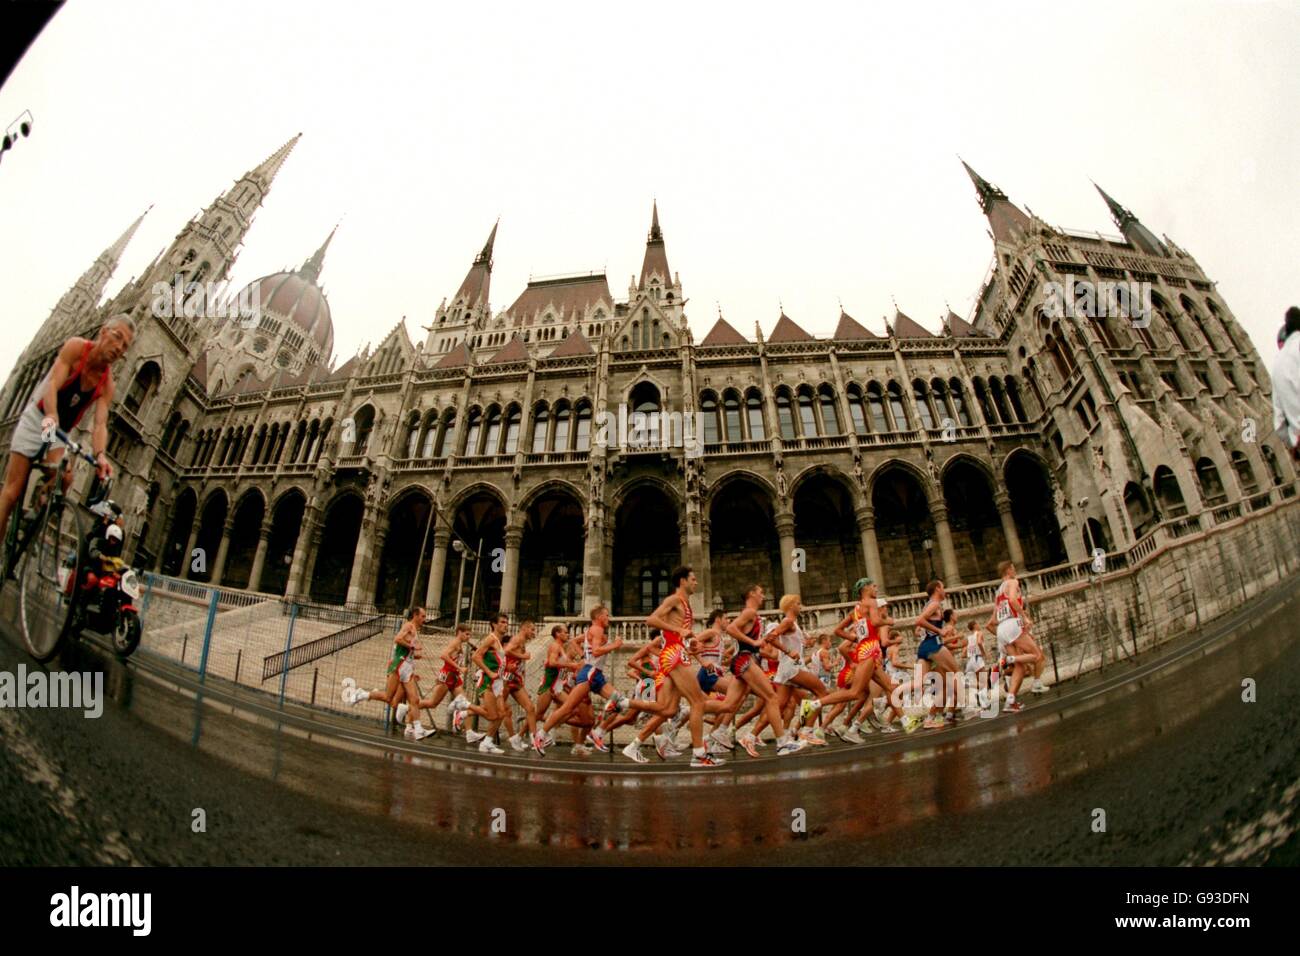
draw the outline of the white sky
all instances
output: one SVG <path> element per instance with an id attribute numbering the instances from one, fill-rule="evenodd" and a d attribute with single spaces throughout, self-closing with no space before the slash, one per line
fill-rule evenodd
<path id="1" fill-rule="evenodd" d="M 878 332 L 894 305 L 934 330 L 947 303 L 966 317 L 992 256 L 985 222 L 956 153 L 1021 204 L 1058 226 L 1116 232 L 1089 177 L 1199 259 L 1270 364 L 1284 308 L 1300 301 L 1300 67 L 1300 5 L 1251 3 L 995 4 L 742 4 L 408 3 L 71 2 L 51 22 L 0 91 L 0 124 L 30 108 L 36 128 L 0 161 L 0 297 L 5 315 L 0 371 L 4 375 L 58 298 L 146 206 L 155 203 L 108 288 L 112 293 L 146 266 L 192 216 L 299 130 L 304 133 L 257 216 L 231 277 L 235 286 L 305 260 L 343 216 L 323 270 L 341 361 L 405 317 L 417 343 L 441 298 L 452 295 L 499 214 L 492 308 L 508 307 L 532 275 L 606 268 L 616 298 L 640 266 L 653 196 L 658 198 L 670 264 L 681 276 L 697 341 L 715 321 L 718 306 L 745 336 L 774 325 L 780 307 L 816 336 L 833 330 L 839 305 Z"/>

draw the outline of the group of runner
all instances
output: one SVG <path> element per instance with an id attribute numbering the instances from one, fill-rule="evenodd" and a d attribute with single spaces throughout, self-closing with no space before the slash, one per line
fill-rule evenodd
<path id="1" fill-rule="evenodd" d="M 568 727 L 574 755 L 610 750 L 613 729 L 640 721 L 640 727 L 621 753 L 636 763 L 649 760 L 641 749 L 649 744 L 663 761 L 683 755 L 674 742 L 683 725 L 689 729 L 692 767 L 717 767 L 737 745 L 757 758 L 767 729 L 774 737 L 778 756 L 826 744 L 828 732 L 849 743 L 862 743 L 864 734 L 938 728 L 961 719 L 964 710 L 988 711 L 1009 676 L 1005 710 L 1020 711 L 1019 693 L 1027 677 L 1036 693 L 1043 691 L 1043 655 L 1033 637 L 1024 594 L 1011 562 L 1003 562 L 992 613 L 983 628 L 996 638 L 998 655 L 991 669 L 986 666 L 982 629 L 972 620 L 962 641 L 941 580 L 927 584 L 927 601 L 916 621 L 916 668 L 910 673 L 899 665 L 900 629 L 870 578 L 856 581 L 857 602 L 832 632 L 812 638 L 800 627 L 801 597 L 790 593 L 779 599 L 779 618 L 766 622 L 759 615 L 767 595 L 758 583 L 747 588 L 738 614 L 713 610 L 697 633 L 690 601 L 699 583 L 692 569 L 683 565 L 672 573 L 673 592 L 646 619 L 651 639 L 623 664 L 633 693 L 617 690 L 608 665 L 624 641 L 609 637 L 609 609 L 598 605 L 579 635 L 563 624 L 553 625 L 543 658 L 541 682 L 530 695 L 524 677 L 537 624 L 525 617 L 511 635 L 509 616 L 498 613 L 487 636 L 472 647 L 468 625 L 460 625 L 439 655 L 440 668 L 432 695 L 422 700 L 414 668 L 424 652 L 419 633 L 425 618 L 423 608 L 412 608 L 396 636 L 385 688 L 367 692 L 345 678 L 342 693 L 345 702 L 382 701 L 391 706 L 407 737 L 418 740 L 436 732 L 421 719 L 449 697 L 452 729 L 485 754 L 504 754 L 499 738 L 517 751 L 547 752 L 562 724 Z M 474 702 L 462 692 L 469 667 L 473 667 Z M 510 701 L 521 709 L 524 728 L 517 727 Z M 464 726 L 471 715 L 479 718 L 477 730 Z"/>

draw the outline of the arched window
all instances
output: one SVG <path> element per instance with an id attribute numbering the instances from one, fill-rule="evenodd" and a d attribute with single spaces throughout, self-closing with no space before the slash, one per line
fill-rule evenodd
<path id="1" fill-rule="evenodd" d="M 783 388 L 776 394 L 777 411 L 780 435 L 783 440 L 791 440 L 795 438 L 796 434 L 789 392 Z"/>
<path id="2" fill-rule="evenodd" d="M 494 455 L 499 453 L 500 449 L 501 428 L 502 418 L 500 408 L 494 405 L 488 409 L 486 420 L 486 431 L 483 455 Z"/>
<path id="3" fill-rule="evenodd" d="M 372 405 L 366 404 L 354 415 L 354 428 L 355 438 L 351 454 L 358 455 L 365 455 L 368 451 L 368 445 L 374 423 L 375 411 Z"/>
<path id="4" fill-rule="evenodd" d="M 531 449 L 533 453 L 541 453 L 546 451 L 550 418 L 548 407 L 544 404 L 540 404 L 535 410 L 533 420 L 533 428 Z"/>
<path id="5" fill-rule="evenodd" d="M 1017 385 L 1013 376 L 1009 375 L 1005 377 L 1005 388 L 1007 399 L 1015 414 L 1017 420 L 1022 423 L 1027 421 L 1027 417 L 1022 403 Z"/>
<path id="6" fill-rule="evenodd" d="M 650 382 L 644 381 L 635 386 L 630 395 L 629 402 L 636 416 L 633 421 L 633 429 L 644 433 L 644 444 L 655 446 L 660 445 L 660 420 L 661 400 L 659 390 Z M 639 422 L 641 428 L 637 428 Z"/>
<path id="7" fill-rule="evenodd" d="M 857 385 L 849 385 L 847 391 L 847 395 L 850 414 L 854 431 L 858 435 L 864 435 L 868 433 L 865 410 L 861 392 Z"/>
<path id="8" fill-rule="evenodd" d="M 418 412 L 412 412 L 409 418 L 408 427 L 408 434 L 406 446 L 406 458 L 411 459 L 415 458 L 419 449 L 420 429 L 420 418 Z"/>
<path id="9" fill-rule="evenodd" d="M 436 412 L 430 411 L 424 419 L 422 431 L 422 441 L 419 451 L 419 458 L 427 460 L 432 459 L 434 455 L 434 450 L 437 439 L 439 422 Z"/>
<path id="10" fill-rule="evenodd" d="M 988 424 L 993 425 L 1000 423 L 982 379 L 978 377 L 973 380 L 975 395 L 985 420 Z"/>
<path id="11" fill-rule="evenodd" d="M 723 404 L 724 408 L 725 440 L 729 442 L 738 442 L 744 439 L 741 423 L 739 395 L 734 391 L 727 391 L 724 396 Z"/>
<path id="12" fill-rule="evenodd" d="M 1180 298 L 1180 303 L 1207 346 L 1212 350 L 1216 349 L 1215 344 L 1201 314 L 1189 296 L 1183 294 Z"/>
<path id="13" fill-rule="evenodd" d="M 911 431 L 913 426 L 907 413 L 898 383 L 891 381 L 887 387 L 889 406 L 896 431 Z"/>
<path id="14" fill-rule="evenodd" d="M 590 447 L 592 412 L 592 407 L 584 401 L 577 406 L 575 424 L 575 438 L 574 445 L 575 451 L 584 452 L 589 451 Z"/>
<path id="15" fill-rule="evenodd" d="M 1253 495 L 1259 490 L 1252 466 L 1246 456 L 1240 451 L 1233 451 L 1231 455 L 1231 461 L 1244 495 Z"/>
<path id="16" fill-rule="evenodd" d="M 555 422 L 553 450 L 558 452 L 569 451 L 569 446 L 571 412 L 568 405 L 564 402 L 557 404 L 554 412 Z"/>
<path id="17" fill-rule="evenodd" d="M 1198 481 L 1200 485 L 1203 499 L 1207 505 L 1213 506 L 1221 503 L 1226 500 L 1226 494 L 1216 467 L 1209 457 L 1204 457 L 1197 461 L 1196 469 Z"/>
<path id="18" fill-rule="evenodd" d="M 766 440 L 761 394 L 756 390 L 752 390 L 747 393 L 746 402 L 749 436 L 750 441 Z"/>
<path id="19" fill-rule="evenodd" d="M 817 390 L 820 406 L 823 434 L 830 435 L 839 435 L 843 432 L 839 418 L 836 398 L 833 390 L 830 385 L 824 384 Z"/>
<path id="20" fill-rule="evenodd" d="M 332 418 L 327 418 L 322 424 L 319 439 L 316 444 L 313 462 L 318 461 L 324 447 L 325 442 L 330 435 L 334 424 Z M 371 409 L 371 419 L 373 424 L 373 409 Z M 369 435 L 368 430 L 366 437 L 368 443 Z"/>
<path id="21" fill-rule="evenodd" d="M 872 430 L 877 433 L 886 433 L 891 431 L 885 411 L 882 389 L 878 383 L 873 381 L 867 387 L 867 397 Z"/>
<path id="22" fill-rule="evenodd" d="M 512 406 L 508 412 L 506 420 L 506 427 L 503 450 L 504 454 L 513 454 L 517 451 L 521 419 L 521 412 L 519 406 Z"/>
<path id="23" fill-rule="evenodd" d="M 476 407 L 469 411 L 464 453 L 466 457 L 473 457 L 480 454 L 480 440 L 482 429 L 482 411 Z"/>
<path id="24" fill-rule="evenodd" d="M 701 400 L 701 404 L 703 440 L 706 445 L 716 444 L 720 442 L 720 421 L 717 401 L 712 393 L 706 392 Z"/>
<path id="25" fill-rule="evenodd" d="M 1010 423 L 1014 421 L 1014 417 L 1007 402 L 1001 380 L 995 376 L 989 379 L 989 386 L 993 401 L 1003 422 Z"/>
<path id="26" fill-rule="evenodd" d="M 816 437 L 819 433 L 815 416 L 812 390 L 807 386 L 802 386 L 797 393 L 801 428 L 804 437 Z"/>
<path id="27" fill-rule="evenodd" d="M 917 378 L 913 383 L 914 399 L 923 429 L 930 430 L 936 428 L 936 423 L 930 403 L 928 389 L 924 381 Z"/>
<path id="28" fill-rule="evenodd" d="M 154 361 L 144 363 L 133 381 L 124 399 L 124 404 L 127 410 L 139 416 L 146 403 L 156 390 L 161 380 L 161 375 L 159 367 Z"/>
<path id="29" fill-rule="evenodd" d="M 1285 476 L 1274 452 L 1272 448 L 1267 445 L 1262 445 L 1261 451 L 1271 474 L 1274 485 L 1282 485 L 1285 481 Z"/>
<path id="30" fill-rule="evenodd" d="M 454 409 L 448 409 L 444 414 L 433 453 L 434 459 L 441 459 L 454 452 L 456 445 L 456 413 Z"/>

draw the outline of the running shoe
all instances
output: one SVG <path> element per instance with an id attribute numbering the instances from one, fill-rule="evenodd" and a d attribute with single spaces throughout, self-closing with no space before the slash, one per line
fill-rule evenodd
<path id="1" fill-rule="evenodd" d="M 709 734 L 709 740 L 718 747 L 729 752 L 734 749 L 734 744 L 729 740 L 727 735 L 720 729 L 716 729 Z"/>
<path id="2" fill-rule="evenodd" d="M 693 755 L 690 766 L 694 768 L 698 768 L 719 767 L 725 763 L 723 759 L 706 754 L 702 755 Z"/>
<path id="3" fill-rule="evenodd" d="M 459 709 L 455 709 L 452 715 L 452 729 L 453 733 L 459 733 L 462 729 L 467 715 L 467 711 Z"/>
<path id="4" fill-rule="evenodd" d="M 396 721 L 399 723 L 405 723 L 405 718 L 410 706 L 405 702 L 398 704 L 396 711 Z"/>
<path id="5" fill-rule="evenodd" d="M 604 738 L 604 731 L 598 727 L 592 730 L 589 735 L 589 739 L 593 747 L 604 754 L 610 752 L 610 748 Z"/>
<path id="6" fill-rule="evenodd" d="M 903 716 L 902 723 L 902 728 L 905 733 L 911 734 L 922 725 L 922 718 L 914 715 Z"/>
<path id="7" fill-rule="evenodd" d="M 348 677 L 342 680 L 342 699 L 344 703 L 351 704 L 355 702 L 352 699 L 355 694 L 357 687 L 355 679 Z"/>
<path id="8" fill-rule="evenodd" d="M 755 739 L 752 734 L 745 734 L 738 738 L 737 743 L 744 748 L 750 757 L 757 759 L 760 755 L 757 748 Z"/>
<path id="9" fill-rule="evenodd" d="M 815 698 L 811 698 L 804 701 L 800 706 L 800 714 L 804 722 L 808 722 L 810 718 L 814 716 L 820 708 L 820 702 Z"/>
<path id="10" fill-rule="evenodd" d="M 513 750 L 520 752 L 527 750 L 528 746 L 521 738 L 519 734 L 516 734 L 508 738 L 508 741 Z"/>
<path id="11" fill-rule="evenodd" d="M 823 738 L 819 738 L 815 732 L 808 728 L 804 728 L 799 733 L 799 738 L 805 745 L 812 746 L 826 746 L 827 742 Z"/>
<path id="12" fill-rule="evenodd" d="M 777 754 L 781 756 L 789 755 L 801 751 L 805 745 L 801 740 L 788 738 L 784 741 L 778 743 Z"/>
<path id="13" fill-rule="evenodd" d="M 667 735 L 661 734 L 657 734 L 652 737 L 656 751 L 660 758 L 666 761 L 670 759 L 681 755 L 681 751 L 676 748 L 672 741 Z"/>
<path id="14" fill-rule="evenodd" d="M 852 744 L 861 744 L 866 742 L 860 735 L 856 726 L 850 726 L 839 735 L 843 741 Z"/>
<path id="15" fill-rule="evenodd" d="M 465 733 L 466 742 L 471 745 L 478 743 L 486 738 L 486 733 L 473 730 L 467 730 Z"/>
<path id="16" fill-rule="evenodd" d="M 1031 692 L 1037 694 L 1047 693 L 1051 686 L 1045 683 L 1040 680 L 1036 680 L 1031 688 Z"/>
<path id="17" fill-rule="evenodd" d="M 852 725 L 857 732 L 861 735 L 869 735 L 876 732 L 875 731 L 871 724 L 864 719 L 859 719 Z"/>
<path id="18" fill-rule="evenodd" d="M 719 746 L 715 741 L 711 740 L 706 740 L 706 749 L 709 754 L 715 756 L 724 756 L 730 753 L 729 749 Z"/>
<path id="19" fill-rule="evenodd" d="M 582 756 L 589 755 L 592 749 L 581 743 L 574 743 L 571 748 L 570 753 L 575 756 Z"/>
<path id="20" fill-rule="evenodd" d="M 647 763 L 648 759 L 645 755 L 641 753 L 639 742 L 635 739 L 622 749 L 623 755 L 634 762 L 641 763 Z"/>
<path id="21" fill-rule="evenodd" d="M 553 731 L 545 732 L 545 746 L 554 746 L 556 743 L 556 738 Z"/>
<path id="22" fill-rule="evenodd" d="M 614 692 L 607 701 L 602 711 L 602 716 L 607 718 L 612 716 L 616 713 L 622 712 L 619 705 L 620 695 Z"/>
<path id="23" fill-rule="evenodd" d="M 900 732 L 899 726 L 894 722 L 887 722 L 882 725 L 880 732 L 884 734 L 894 734 Z"/>
<path id="24" fill-rule="evenodd" d="M 930 730 L 935 729 L 941 729 L 945 727 L 945 722 L 942 716 L 930 716 L 925 718 L 921 726 L 924 729 Z"/>
<path id="25" fill-rule="evenodd" d="M 864 721 L 866 725 L 876 731 L 882 731 L 884 725 L 880 716 L 880 712 L 873 711 L 865 716 Z"/>
<path id="26" fill-rule="evenodd" d="M 481 753 L 495 754 L 497 755 L 504 754 L 505 751 L 497 746 L 490 737 L 484 737 L 480 744 L 479 749 Z"/>
<path id="27" fill-rule="evenodd" d="M 420 723 L 412 724 L 413 731 L 408 735 L 413 739 L 417 741 L 433 735 L 436 731 L 430 728 L 426 728 Z"/>
<path id="28" fill-rule="evenodd" d="M 545 756 L 546 738 L 539 732 L 531 737 L 531 742 L 533 750 L 540 756 Z"/>
<path id="29" fill-rule="evenodd" d="M 1023 705 L 1017 700 L 1013 700 L 1004 705 L 1003 709 L 1009 712 L 1017 713 L 1023 710 Z"/>

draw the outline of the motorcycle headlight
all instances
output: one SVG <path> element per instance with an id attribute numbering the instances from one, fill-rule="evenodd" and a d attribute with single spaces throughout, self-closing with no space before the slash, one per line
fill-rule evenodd
<path id="1" fill-rule="evenodd" d="M 123 575 L 121 581 L 122 590 L 130 597 L 134 600 L 139 600 L 141 592 L 137 576 L 133 571 L 128 570 Z"/>

